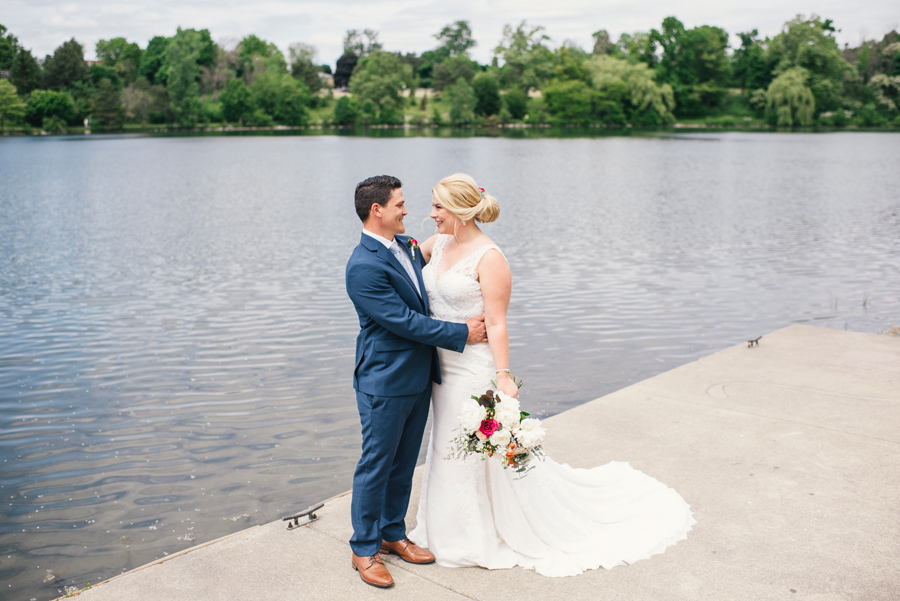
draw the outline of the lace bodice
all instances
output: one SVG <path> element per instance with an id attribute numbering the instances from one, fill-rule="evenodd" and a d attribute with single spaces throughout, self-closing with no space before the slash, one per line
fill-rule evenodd
<path id="1" fill-rule="evenodd" d="M 428 297 L 431 317 L 445 321 L 464 322 L 483 313 L 484 304 L 476 268 L 486 252 L 492 249 L 502 252 L 495 244 L 488 244 L 480 247 L 448 269 L 444 269 L 441 265 L 444 249 L 451 236 L 440 234 L 433 247 L 431 259 L 422 272 Z"/>
<path id="2" fill-rule="evenodd" d="M 439 235 L 433 247 L 430 261 L 422 271 L 423 278 L 428 298 L 431 317 L 444 321 L 463 322 L 484 313 L 484 303 L 477 273 L 477 267 L 484 254 L 494 248 L 503 254 L 495 244 L 487 244 L 480 247 L 448 269 L 444 270 L 441 265 L 444 249 L 451 235 Z M 471 375 L 493 376 L 493 362 L 489 345 L 485 344 L 467 345 L 462 355 L 438 348 L 442 370 L 466 372 Z"/>

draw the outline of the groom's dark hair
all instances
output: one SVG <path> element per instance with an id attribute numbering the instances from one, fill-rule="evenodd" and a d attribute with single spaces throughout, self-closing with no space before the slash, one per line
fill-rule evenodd
<path id="1" fill-rule="evenodd" d="M 363 223 L 368 219 L 372 204 L 378 204 L 384 206 L 387 204 L 394 189 L 402 188 L 402 182 L 396 177 L 385 175 L 381 175 L 368 178 L 358 184 L 355 190 L 355 206 L 357 214 Z"/>

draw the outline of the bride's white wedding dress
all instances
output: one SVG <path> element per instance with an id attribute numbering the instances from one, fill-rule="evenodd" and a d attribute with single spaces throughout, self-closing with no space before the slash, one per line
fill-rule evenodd
<path id="1" fill-rule="evenodd" d="M 408 535 L 416 543 L 431 550 L 439 564 L 452 567 L 479 566 L 492 569 L 524 566 L 546 576 L 571 576 L 601 566 L 607 569 L 646 558 L 685 538 L 695 522 L 689 507 L 677 492 L 621 461 L 589 469 L 575 469 L 547 458 L 533 461 L 534 467 L 524 477 L 502 467 L 498 461 L 470 457 L 463 459 L 446 459 L 456 429 L 462 401 L 489 388 L 496 372 L 488 344 L 466 346 L 464 354 L 438 349 L 443 383 L 434 387 L 432 402 L 433 425 L 427 454 L 416 526 Z M 494 245 L 484 246 L 445 271 L 441 264 L 443 250 L 450 236 L 442 235 L 436 240 L 430 262 L 422 272 L 433 318 L 461 323 L 485 311 L 476 272 L 479 261 Z"/>

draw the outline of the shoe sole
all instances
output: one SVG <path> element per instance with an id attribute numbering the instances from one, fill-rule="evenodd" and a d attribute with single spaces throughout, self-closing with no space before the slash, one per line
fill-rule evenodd
<path id="1" fill-rule="evenodd" d="M 397 553 L 393 553 L 389 550 L 385 548 L 381 548 L 379 552 L 383 555 L 395 555 L 402 560 L 408 563 L 416 565 L 425 565 L 433 563 L 437 560 L 434 558 L 424 561 L 412 561 L 408 559 Z"/>
<path id="2" fill-rule="evenodd" d="M 359 569 L 355 563 L 351 562 L 351 565 L 354 570 L 358 572 L 361 580 L 365 583 L 371 586 L 379 588 L 388 588 L 393 586 L 394 582 L 386 584 L 378 584 L 371 582 L 367 580 L 363 577 L 363 573 Z"/>

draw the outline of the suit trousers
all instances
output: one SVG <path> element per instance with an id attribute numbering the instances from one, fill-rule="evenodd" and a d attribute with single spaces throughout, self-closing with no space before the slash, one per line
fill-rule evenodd
<path id="1" fill-rule="evenodd" d="M 351 520 L 354 532 L 349 543 L 356 556 L 370 556 L 378 553 L 383 539 L 391 542 L 403 539 L 406 535 L 405 521 L 412 485 L 412 479 L 419 453 L 427 419 L 431 395 L 430 384 L 421 394 L 404 396 L 374 396 L 357 391 L 357 401 L 362 428 L 362 453 L 354 475 L 351 505 Z"/>

